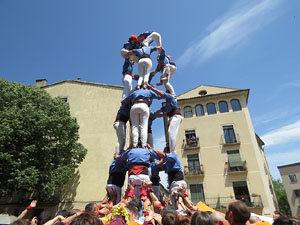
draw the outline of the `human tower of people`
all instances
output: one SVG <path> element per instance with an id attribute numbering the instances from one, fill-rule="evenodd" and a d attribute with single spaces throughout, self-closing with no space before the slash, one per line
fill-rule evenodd
<path id="1" fill-rule="evenodd" d="M 126 174 L 128 170 L 128 187 L 124 197 L 147 199 L 150 205 L 156 207 L 157 212 L 163 208 L 159 184 L 160 179 L 159 172 L 164 171 L 168 174 L 168 178 L 172 207 L 175 209 L 184 209 L 187 207 L 191 210 L 197 210 L 190 200 L 185 192 L 187 186 L 184 180 L 183 171 L 178 157 L 176 153 L 176 141 L 179 128 L 182 118 L 180 109 L 176 99 L 175 91 L 169 80 L 176 71 L 176 66 L 171 57 L 166 54 L 165 50 L 162 46 L 161 35 L 156 32 L 146 32 L 137 36 L 132 34 L 121 50 L 121 54 L 124 59 L 123 72 L 123 79 L 124 89 L 122 95 L 121 106 L 117 114 L 114 126 L 118 139 L 116 146 L 114 158 L 109 170 L 109 176 L 106 188 L 108 198 L 115 204 L 120 204 L 121 200 L 121 191 L 124 184 Z M 154 148 L 151 126 L 154 119 L 160 117 L 168 117 L 168 143 L 163 152 Z M 156 85 L 164 85 L 166 90 L 163 91 L 153 87 L 150 83 L 153 77 L 157 72 L 161 72 L 160 82 Z M 165 99 L 165 105 L 155 112 L 151 112 L 150 107 L 152 103 L 153 99 Z M 126 123 L 130 120 L 131 128 L 131 141 L 129 149 L 124 151 L 126 139 Z M 151 54 L 158 51 L 156 71 L 151 72 L 152 66 Z M 138 63 L 138 75 L 133 75 L 133 64 Z M 137 80 L 137 85 L 133 90 L 132 86 L 132 80 Z M 155 42 L 155 46 L 150 45 Z"/>

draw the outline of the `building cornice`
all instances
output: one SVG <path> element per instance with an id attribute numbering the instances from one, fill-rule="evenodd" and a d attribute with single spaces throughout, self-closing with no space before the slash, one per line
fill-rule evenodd
<path id="1" fill-rule="evenodd" d="M 180 103 L 181 102 L 192 100 L 200 100 L 200 99 L 205 101 L 206 100 L 220 96 L 229 96 L 233 94 L 241 93 L 245 93 L 246 95 L 246 103 L 248 103 L 248 100 L 250 89 L 241 89 L 243 90 L 239 90 L 233 91 L 220 93 L 207 95 L 203 96 L 192 97 L 190 98 L 178 99 L 176 100 Z"/>
<path id="2" fill-rule="evenodd" d="M 277 167 L 278 169 L 283 168 L 295 166 L 300 165 L 300 162 L 296 163 L 286 165 L 278 166 Z"/>
<path id="3" fill-rule="evenodd" d="M 119 89 L 123 89 L 123 87 L 121 86 L 115 85 L 111 85 L 99 83 L 83 81 L 79 80 L 65 80 L 57 82 L 56 82 L 52 84 L 47 85 L 40 88 L 47 88 L 59 85 L 66 83 L 76 84 L 83 85 L 88 85 L 102 87 L 106 88 Z"/>

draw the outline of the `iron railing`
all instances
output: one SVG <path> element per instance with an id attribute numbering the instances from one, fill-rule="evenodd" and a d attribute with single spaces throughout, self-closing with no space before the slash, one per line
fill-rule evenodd
<path id="1" fill-rule="evenodd" d="M 246 161 L 241 161 L 240 166 L 234 166 L 230 165 L 230 162 L 225 162 L 225 167 L 228 174 L 235 173 L 247 172 L 247 170 L 248 170 L 246 165 Z"/>
<path id="2" fill-rule="evenodd" d="M 233 200 L 241 200 L 250 208 L 258 209 L 259 208 L 263 208 L 263 205 L 262 200 L 260 195 L 256 195 L 254 194 L 251 196 L 244 198 L 242 196 L 238 196 L 234 197 L 235 196 L 225 197 L 205 198 L 205 203 L 212 208 L 217 209 L 223 209 L 225 210 L 228 204 Z"/>
<path id="3" fill-rule="evenodd" d="M 201 165 L 197 166 L 184 166 L 184 175 L 187 176 L 204 176 L 204 171 L 202 163 Z"/>
<path id="4" fill-rule="evenodd" d="M 195 139 L 183 139 L 183 149 L 185 150 L 189 150 L 193 149 L 200 148 L 199 138 L 198 137 Z"/>

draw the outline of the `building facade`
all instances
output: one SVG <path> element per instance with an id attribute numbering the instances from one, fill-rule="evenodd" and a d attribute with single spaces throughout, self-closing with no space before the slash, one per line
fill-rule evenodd
<path id="1" fill-rule="evenodd" d="M 271 216 L 277 205 L 273 187 L 267 162 L 265 158 L 263 147 L 264 143 L 255 133 L 247 106 L 249 90 L 243 90 L 211 86 L 199 86 L 177 97 L 178 102 L 181 108 L 184 117 L 179 130 L 176 149 L 178 155 L 184 168 L 185 179 L 188 185 L 191 198 L 194 203 L 201 201 L 221 211 L 225 211 L 227 205 L 231 200 L 236 199 L 242 200 L 250 207 L 252 212 L 267 216 Z M 165 128 L 167 123 L 165 119 Z"/>
<path id="2" fill-rule="evenodd" d="M 79 167 L 76 175 L 63 191 L 62 195 L 63 197 L 59 206 L 61 208 L 78 208 L 82 209 L 88 202 L 98 202 L 102 200 L 106 193 L 105 187 L 107 180 L 109 167 L 112 161 L 115 150 L 115 146 L 117 139 L 113 125 L 118 110 L 120 106 L 123 87 L 82 81 L 80 80 L 68 80 L 46 85 L 43 81 L 39 81 L 35 84 L 49 93 L 53 97 L 58 97 L 64 99 L 70 107 L 71 116 L 76 118 L 80 127 L 79 132 L 80 137 L 79 141 L 88 151 L 84 160 Z"/>
<path id="3" fill-rule="evenodd" d="M 300 162 L 298 163 L 291 164 L 280 166 L 278 166 L 282 179 L 283 184 L 285 189 L 292 214 L 292 216 L 297 217 L 300 213 Z"/>

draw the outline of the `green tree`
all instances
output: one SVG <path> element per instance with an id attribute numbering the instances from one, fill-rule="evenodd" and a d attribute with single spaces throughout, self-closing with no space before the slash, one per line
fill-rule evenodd
<path id="1" fill-rule="evenodd" d="M 272 178 L 272 181 L 276 196 L 278 204 L 279 210 L 283 213 L 289 216 L 291 216 L 291 210 L 288 201 L 287 197 L 286 192 L 282 183 L 280 180 L 281 179 L 276 179 Z"/>
<path id="2" fill-rule="evenodd" d="M 53 98 L 45 91 L 39 88 L 14 82 L 11 83 L 3 79 L 0 79 L 0 197 L 13 195 L 23 199 L 33 198 L 46 201 L 52 201 L 57 200 L 62 186 L 68 182 L 73 175 L 74 171 L 83 160 L 88 151 L 78 142 L 79 136 L 78 132 L 79 128 L 76 119 L 71 117 L 69 109 L 69 105 L 59 98 Z"/>

